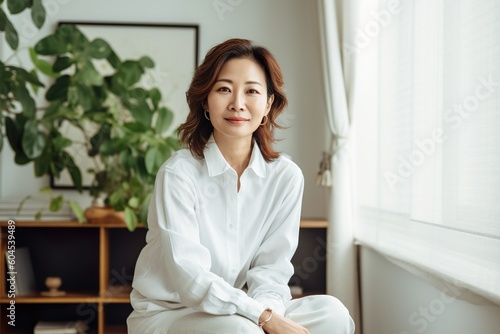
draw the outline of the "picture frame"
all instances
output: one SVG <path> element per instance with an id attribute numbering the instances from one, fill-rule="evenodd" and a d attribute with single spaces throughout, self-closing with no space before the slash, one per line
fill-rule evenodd
<path id="1" fill-rule="evenodd" d="M 61 21 L 58 25 L 75 24 L 90 40 L 101 38 L 108 42 L 115 52 L 122 60 L 131 59 L 136 60 L 143 56 L 148 56 L 154 61 L 155 67 L 144 76 L 140 84 L 147 88 L 155 86 L 161 91 L 163 104 L 173 111 L 174 117 L 171 129 L 176 129 L 186 118 L 188 111 L 185 95 L 195 70 L 198 64 L 199 46 L 199 26 L 195 24 L 132 23 L 68 21 Z M 86 150 L 81 147 L 69 147 L 68 153 L 72 156 L 82 173 L 82 183 L 84 189 L 89 189 L 93 176 L 86 171 L 90 168 L 95 168 L 95 162 L 86 155 Z M 51 177 L 50 184 L 53 189 L 74 189 L 70 175 L 65 169 L 58 178 Z M 104 73 L 111 69 L 105 61 L 95 65 Z M 69 136 L 79 134 L 68 126 L 63 131 Z"/>

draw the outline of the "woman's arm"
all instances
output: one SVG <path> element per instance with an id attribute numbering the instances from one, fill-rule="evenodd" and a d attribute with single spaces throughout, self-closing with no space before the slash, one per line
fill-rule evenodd
<path id="1" fill-rule="evenodd" d="M 288 179 L 288 186 L 282 201 L 272 224 L 256 254 L 251 264 L 251 268 L 247 275 L 248 295 L 263 304 L 273 309 L 275 313 L 283 315 L 285 311 L 284 302 L 290 300 L 291 296 L 288 284 L 291 277 L 294 271 L 291 259 L 297 247 L 300 224 L 301 206 L 304 183 L 303 176 L 300 170 L 294 165 L 293 171 Z"/>

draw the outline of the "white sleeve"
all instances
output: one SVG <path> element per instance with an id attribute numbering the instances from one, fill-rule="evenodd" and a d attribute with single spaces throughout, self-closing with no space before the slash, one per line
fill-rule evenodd
<path id="1" fill-rule="evenodd" d="M 248 295 L 278 313 L 284 316 L 285 310 L 284 303 L 292 298 L 288 284 L 294 270 L 291 260 L 298 244 L 298 235 L 300 227 L 301 208 L 304 183 L 303 174 L 298 169 L 291 179 L 289 185 L 279 209 L 270 229 L 267 233 L 252 262 L 251 268 L 247 274 Z"/>
<path id="2" fill-rule="evenodd" d="M 169 282 L 169 288 L 177 292 L 183 305 L 211 314 L 239 314 L 257 323 L 260 316 L 265 309 L 264 305 L 248 296 L 245 292 L 230 285 L 223 279 L 210 271 L 211 261 L 209 250 L 200 243 L 198 222 L 195 213 L 197 194 L 193 182 L 187 178 L 167 168 L 163 168 L 158 173 L 148 215 L 148 223 L 151 229 L 158 229 L 161 245 L 161 253 L 157 255 L 163 258 L 161 262 L 168 268 L 168 277 L 164 277 Z"/>

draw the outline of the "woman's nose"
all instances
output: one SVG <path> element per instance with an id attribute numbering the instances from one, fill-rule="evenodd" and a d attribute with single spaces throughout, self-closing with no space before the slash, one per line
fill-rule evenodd
<path id="1" fill-rule="evenodd" d="M 229 110 L 237 111 L 241 111 L 245 110 L 245 99 L 244 94 L 239 93 L 235 93 L 232 98 L 231 102 L 229 106 Z"/>

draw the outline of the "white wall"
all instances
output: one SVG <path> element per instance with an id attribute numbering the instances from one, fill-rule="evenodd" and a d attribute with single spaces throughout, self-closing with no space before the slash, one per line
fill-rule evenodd
<path id="1" fill-rule="evenodd" d="M 361 246 L 361 265 L 363 334 L 498 334 L 500 330 L 500 306 L 482 305 L 477 305 L 461 300 L 463 293 L 450 286 L 445 286 L 439 289 L 390 262 L 377 253 Z M 449 296 L 443 293 L 448 292 Z"/>
<path id="2" fill-rule="evenodd" d="M 284 72 L 286 88 L 289 99 L 289 107 L 281 121 L 290 128 L 278 135 L 285 139 L 277 144 L 277 149 L 291 156 L 303 170 L 306 181 L 303 211 L 303 217 L 326 217 L 325 209 L 324 190 L 314 184 L 315 178 L 325 141 L 325 122 L 320 61 L 319 39 L 318 34 L 315 1 L 301 0 L 183 0 L 144 0 L 140 1 L 126 0 L 45 0 L 49 18 L 41 32 L 34 36 L 28 18 L 16 20 L 17 26 L 21 27 L 23 38 L 21 44 L 30 45 L 54 29 L 58 21 L 72 21 L 133 22 L 198 24 L 200 29 L 200 61 L 209 48 L 228 38 L 237 37 L 252 39 L 257 43 L 267 47 L 275 54 Z M 49 184 L 47 179 L 38 180 L 34 178 L 32 166 L 23 167 L 15 166 L 10 151 L 5 149 L 1 156 L 0 169 L 0 196 L 23 196 L 37 192 L 40 187 Z M 227 12 L 217 11 L 216 3 L 226 4 Z M 86 204 L 88 197 L 80 200 Z"/>

